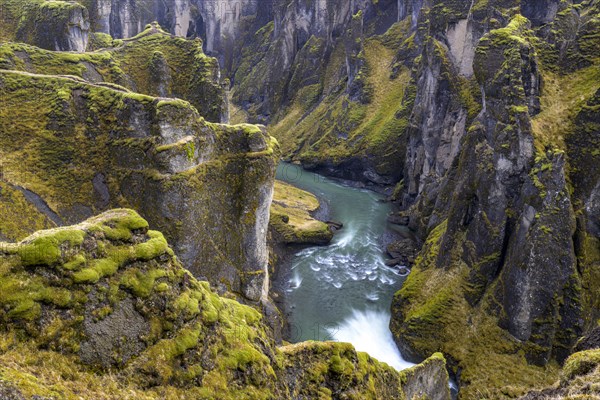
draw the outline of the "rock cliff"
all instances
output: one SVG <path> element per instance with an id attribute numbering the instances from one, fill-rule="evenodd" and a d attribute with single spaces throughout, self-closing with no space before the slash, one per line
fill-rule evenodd
<path id="1" fill-rule="evenodd" d="M 21 43 L 7 43 L 2 45 L 0 51 L 0 68 L 49 75 L 70 75 L 79 77 L 91 83 L 110 83 L 122 86 L 134 92 L 159 97 L 178 98 L 189 101 L 198 111 L 202 117 L 211 122 L 223 122 L 226 118 L 226 107 L 223 88 L 220 81 L 219 65 L 215 59 L 204 54 L 201 40 L 189 40 L 173 37 L 155 24 L 149 24 L 138 36 L 124 40 L 114 40 L 94 34 L 92 44 L 98 51 L 79 54 L 43 50 L 39 48 Z"/>
<path id="2" fill-rule="evenodd" d="M 0 131 L 3 183 L 22 192 L 13 192 L 21 200 L 7 207 L 3 219 L 7 218 L 24 203 L 34 207 L 45 217 L 31 228 L 52 222 L 71 224 L 116 206 L 133 207 L 163 231 L 172 242 L 179 256 L 192 272 L 227 290 L 240 294 L 253 301 L 263 298 L 267 263 L 266 234 L 273 187 L 276 143 L 259 127 L 218 125 L 206 122 L 190 104 L 181 100 L 149 97 L 103 83 L 93 84 L 75 77 L 42 75 L 5 70 L 0 72 L 2 106 Z M 8 229 L 1 234 L 17 240 L 19 232 Z M 26 201 L 20 196 L 30 193 L 34 200 Z"/>
<path id="3" fill-rule="evenodd" d="M 81 4 L 74 1 L 19 0 L 1 0 L 0 5 L 0 21 L 2 25 L 0 29 L 0 40 L 15 40 L 32 44 L 47 50 L 84 52 L 88 45 L 90 29 L 90 23 L 88 9 Z"/>
<path id="4" fill-rule="evenodd" d="M 444 37 L 423 36 L 420 63 L 425 63 L 423 71 L 415 74 L 417 92 L 410 125 L 402 188 L 398 197 L 404 221 L 425 237 L 424 247 L 405 286 L 396 295 L 393 306 L 392 329 L 400 347 L 417 359 L 432 351 L 442 351 L 455 361 L 463 398 L 514 396 L 556 374 L 554 363 L 563 361 L 572 351 L 575 343 L 597 320 L 598 281 L 594 274 L 597 269 L 597 236 L 591 232 L 589 202 L 598 180 L 578 172 L 583 165 L 595 165 L 589 140 L 598 134 L 596 117 L 590 118 L 589 110 L 597 95 L 598 62 L 579 49 L 582 42 L 595 47 L 598 39 L 591 39 L 586 31 L 597 23 L 598 5 L 594 1 L 573 5 L 561 1 L 560 6 L 545 8 L 533 2 L 521 2 L 518 15 L 501 10 L 509 4 L 480 8 L 477 1 L 468 9 L 445 13 L 440 26 L 440 12 L 435 5 L 424 5 L 416 26 L 423 25 L 426 33 L 445 31 Z M 464 31 L 467 41 L 457 46 L 472 59 L 473 75 L 456 61 L 456 34 L 464 23 L 474 26 L 472 32 Z M 497 374 L 504 366 L 530 371 L 503 381 Z M 443 75 L 428 75 L 437 68 L 447 69 Z M 565 36 L 579 38 L 566 45 Z M 428 89 L 428 81 L 438 86 L 432 91 Z M 461 76 L 470 79 L 461 88 Z M 475 37 L 473 49 L 465 44 Z M 456 331 L 476 334 L 457 336 Z M 583 22 L 581 29 L 571 24 Z M 483 366 L 478 359 L 488 359 Z"/>

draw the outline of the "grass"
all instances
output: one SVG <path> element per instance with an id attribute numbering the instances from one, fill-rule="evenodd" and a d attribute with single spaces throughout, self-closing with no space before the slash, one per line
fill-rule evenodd
<path id="1" fill-rule="evenodd" d="M 270 224 L 275 231 L 288 243 L 296 243 L 327 242 L 331 240 L 332 235 L 327 224 L 313 218 L 310 214 L 318 209 L 320 205 L 318 199 L 313 195 L 307 192 L 280 181 L 275 182 L 274 198 L 271 207 L 271 219 Z"/>
<path id="2" fill-rule="evenodd" d="M 565 137 L 575 129 L 574 119 L 581 108 L 594 93 L 600 89 L 600 65 L 594 65 L 567 75 L 562 75 L 548 71 L 544 72 L 543 77 L 544 84 L 541 99 L 541 112 L 532 119 L 532 128 L 538 150 L 542 152 L 549 149 L 555 149 L 566 150 Z"/>

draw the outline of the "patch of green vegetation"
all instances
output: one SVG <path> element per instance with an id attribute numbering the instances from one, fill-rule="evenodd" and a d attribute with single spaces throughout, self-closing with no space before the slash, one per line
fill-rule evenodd
<path id="1" fill-rule="evenodd" d="M 34 231 L 51 228 L 56 225 L 46 216 L 42 213 L 31 203 L 26 198 L 22 192 L 11 185 L 0 180 L 0 235 L 4 235 L 9 240 L 17 241 L 24 238 Z M 2 174 L 2 165 L 0 162 L 0 174 Z"/>
<path id="2" fill-rule="evenodd" d="M 183 268 L 171 251 L 135 250 L 156 247 L 150 242 L 163 238 L 159 232 L 147 231 L 147 223 L 131 210 L 113 210 L 72 227 L 38 232 L 21 243 L 1 246 L 0 265 L 0 385 L 10 385 L 26 395 L 99 398 L 103 397 L 170 398 L 268 399 L 293 397 L 302 393 L 313 399 L 315 393 L 343 393 L 367 399 L 386 398 L 401 398 L 403 375 L 363 353 L 356 353 L 351 345 L 336 343 L 308 343 L 277 349 L 259 311 L 213 293 L 207 282 L 199 282 Z M 89 318 L 98 323 L 116 314 L 120 303 L 128 298 L 133 300 L 136 315 L 148 321 L 149 333 L 142 339 L 143 349 L 126 363 L 118 361 L 119 351 L 111 352 L 116 362 L 110 368 L 100 369 L 83 364 L 79 357 L 81 345 L 93 332 L 82 323 Z M 26 268 L 18 255 L 22 247 L 30 245 L 43 247 L 44 243 L 61 243 L 60 261 L 46 267 Z M 105 235 L 105 229 L 130 229 L 129 234 Z M 93 279 L 73 279 L 77 273 L 93 275 Z M 111 268 L 99 267 L 104 261 L 110 261 Z M 123 323 L 137 324 L 134 318 Z"/>
<path id="3" fill-rule="evenodd" d="M 532 119 L 532 131 L 534 135 L 537 150 L 544 152 L 550 150 L 566 150 L 565 138 L 576 129 L 575 118 L 588 101 L 600 88 L 600 65 L 594 65 L 569 74 L 563 75 L 548 71 L 543 71 L 543 79 L 544 83 L 541 95 L 541 112 Z"/>
<path id="4" fill-rule="evenodd" d="M 576 353 L 569 357 L 565 363 L 563 368 L 561 380 L 564 384 L 567 381 L 572 380 L 579 376 L 583 376 L 595 371 L 600 364 L 600 349 L 594 349 Z"/>
<path id="5" fill-rule="evenodd" d="M 389 38 L 374 37 L 364 42 L 365 67 L 361 71 L 361 78 L 369 89 L 372 101 L 368 104 L 362 104 L 351 100 L 343 88 L 328 89 L 339 83 L 336 73 L 338 67 L 337 62 L 343 63 L 343 58 L 337 59 L 337 48 L 332 56 L 323 81 L 319 86 L 314 85 L 298 88 L 298 94 L 288 113 L 271 128 L 271 134 L 281 141 L 283 154 L 308 163 L 316 163 L 328 161 L 338 164 L 351 157 L 358 156 L 372 159 L 377 172 L 384 175 L 396 173 L 399 169 L 397 164 L 403 157 L 402 137 L 408 124 L 407 119 L 398 116 L 404 96 L 404 91 L 409 81 L 409 71 L 404 69 L 394 78 L 390 78 L 390 69 L 395 55 L 393 50 L 382 43 L 389 43 Z M 313 109 L 314 100 L 321 91 L 327 93 Z"/>
<path id="6" fill-rule="evenodd" d="M 63 49 L 69 48 L 67 33 L 68 27 L 75 25 L 71 17 L 77 13 L 88 14 L 84 7 L 76 1 L 47 0 L 0 0 L 0 21 L 2 26 L 0 30 L 0 41 L 19 41 L 34 44 L 45 49 L 56 50 L 57 46 Z"/>
<path id="7" fill-rule="evenodd" d="M 270 226 L 283 241 L 287 243 L 314 243 L 323 244 L 327 243 L 332 239 L 333 235 L 327 224 L 314 219 L 310 214 L 319 208 L 319 203 L 316 197 L 311 194 L 280 181 L 276 181 L 273 202 L 271 206 L 270 222 Z"/>

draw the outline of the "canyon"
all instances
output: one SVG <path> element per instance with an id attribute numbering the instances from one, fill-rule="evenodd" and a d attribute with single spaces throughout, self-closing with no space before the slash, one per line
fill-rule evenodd
<path id="1" fill-rule="evenodd" d="M 449 398 L 448 374 L 457 382 L 459 398 L 561 398 L 578 395 L 600 396 L 597 334 L 600 317 L 599 139 L 600 131 L 600 3 L 596 0 L 484 0 L 462 1 L 414 0 L 122 0 L 0 0 L 0 226 L 2 357 L 16 357 L 17 348 L 37 358 L 42 350 L 68 365 L 99 364 L 119 372 L 114 397 L 125 386 L 151 397 L 186 395 L 198 398 L 405 398 Z M 370 221 L 412 233 L 372 247 L 404 262 L 412 270 L 390 300 L 390 333 L 404 358 L 419 365 L 400 373 L 345 345 L 327 342 L 286 344 L 285 318 L 272 299 L 272 275 L 284 267 L 275 250 L 296 251 L 294 245 L 327 244 L 333 239 L 327 224 L 312 220 L 319 204 L 297 211 L 288 204 L 304 195 L 274 181 L 280 158 L 352 186 L 379 192 L 389 207 L 388 221 Z M 23 359 L 18 368 L 0 369 L 0 391 L 20 396 L 69 397 L 78 379 L 59 378 L 60 389 L 22 384 Z M 94 337 L 94 328 L 145 337 L 129 347 Z M 229 344 L 229 321 L 242 318 L 242 338 Z M 153 372 L 146 369 L 162 357 L 169 369 Z M 138 321 L 129 331 L 119 324 L 125 317 Z M 109 379 L 86 368 L 86 379 Z M 227 313 L 213 319 L 211 306 Z M 232 346 L 216 347 L 216 337 Z M 159 344 L 173 349 L 167 357 Z M 90 347 L 106 350 L 91 356 Z M 233 378 L 234 390 L 222 385 Z"/>

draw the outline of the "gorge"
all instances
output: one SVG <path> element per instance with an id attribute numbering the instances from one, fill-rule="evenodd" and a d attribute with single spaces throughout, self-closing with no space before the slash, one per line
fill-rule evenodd
<path id="1" fill-rule="evenodd" d="M 596 0 L 0 0 L 0 398 L 264 398 L 449 399 L 448 378 L 456 380 L 459 399 L 523 399 L 600 398 L 600 174 L 600 1 Z M 410 267 L 408 277 L 399 276 L 397 265 Z"/>

